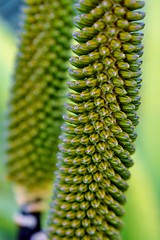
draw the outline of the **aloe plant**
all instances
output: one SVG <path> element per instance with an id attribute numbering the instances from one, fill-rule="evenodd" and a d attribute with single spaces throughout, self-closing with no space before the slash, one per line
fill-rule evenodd
<path id="1" fill-rule="evenodd" d="M 9 112 L 8 117 L 9 121 L 8 134 L 8 159 L 6 164 L 8 173 L 8 178 L 15 184 L 15 193 L 17 202 L 20 206 L 20 214 L 16 215 L 15 222 L 19 225 L 17 239 L 18 240 L 30 239 L 33 234 L 41 230 L 40 218 L 42 213 L 46 207 L 46 200 L 50 194 L 58 142 L 58 137 L 60 133 L 60 126 L 62 122 L 63 103 L 65 92 L 65 87 L 64 83 L 66 79 L 67 62 L 70 52 L 70 44 L 73 22 L 72 18 L 73 14 L 73 9 L 69 1 L 64 0 L 58 1 L 26 0 L 24 9 L 25 17 L 23 23 L 23 30 L 20 35 L 20 41 L 11 91 L 11 97 L 9 103 Z M 37 223 L 31 228 L 26 223 L 24 218 L 28 218 L 28 214 Z"/>
<path id="2" fill-rule="evenodd" d="M 134 142 L 137 136 L 135 128 L 138 123 L 137 111 L 140 104 L 139 90 L 141 86 L 141 58 L 143 51 L 142 39 L 144 35 L 138 31 L 145 27 L 141 21 L 145 15 L 142 11 L 134 11 L 144 6 L 144 1 L 128 0 L 79 0 L 76 5 L 77 13 L 74 23 L 79 30 L 73 33 L 73 39 L 78 42 L 72 46 L 73 55 L 70 61 L 73 67 L 69 71 L 71 78 L 68 82 L 68 101 L 65 105 L 66 113 L 62 127 L 61 142 L 59 146 L 58 161 L 57 165 L 58 169 L 55 173 L 54 193 L 49 215 L 48 226 L 48 239 L 81 239 L 85 240 L 94 239 L 106 239 L 117 240 L 121 238 L 120 233 L 123 223 L 121 218 L 124 214 L 125 192 L 128 187 L 127 181 L 130 176 L 129 168 L 134 164 L 131 155 L 135 152 Z M 72 2 L 64 0 L 58 1 L 25 0 L 28 6 L 25 10 L 26 15 L 23 27 L 14 77 L 10 102 L 9 121 L 9 141 L 7 166 L 8 170 L 8 177 L 20 187 L 25 198 L 26 190 L 30 197 L 25 202 L 45 197 L 44 192 L 48 192 L 47 187 L 53 179 L 54 160 L 57 149 L 59 130 L 61 123 L 64 82 L 66 78 L 67 61 L 69 57 L 73 10 Z"/>
<path id="3" fill-rule="evenodd" d="M 66 79 L 67 62 L 70 52 L 70 46 L 73 11 L 69 1 L 39 1 L 26 0 L 26 6 L 24 9 L 25 17 L 23 25 L 23 30 L 20 35 L 20 41 L 17 58 L 11 93 L 9 114 L 8 149 L 8 160 L 7 162 L 8 176 L 14 182 L 28 189 L 39 188 L 40 184 L 51 182 L 53 178 L 53 171 L 55 163 L 55 155 L 57 148 L 58 136 L 60 132 L 60 127 L 62 120 L 62 109 L 64 98 L 64 83 Z"/>
<path id="4" fill-rule="evenodd" d="M 143 34 L 139 32 L 145 25 L 141 21 L 145 15 L 142 11 L 134 11 L 141 8 L 145 5 L 143 1 L 130 0 L 108 0 L 104 1 L 98 0 L 81 0 L 76 4 L 77 14 L 75 21 L 75 26 L 80 30 L 73 32 L 73 38 L 78 42 L 71 47 L 74 54 L 70 61 L 73 67 L 69 71 L 71 78 L 68 82 L 69 89 L 68 96 L 68 101 L 65 106 L 67 112 L 64 118 L 64 123 L 62 126 L 61 143 L 59 146 L 58 161 L 57 165 L 58 169 L 55 173 L 54 191 L 50 211 L 48 223 L 48 239 L 58 240 L 77 239 L 90 240 L 97 239 L 116 240 L 121 239 L 120 233 L 123 223 L 121 218 L 124 214 L 124 210 L 123 206 L 126 201 L 125 192 L 128 187 L 127 180 L 130 176 L 129 168 L 134 164 L 131 155 L 135 152 L 134 142 L 137 136 L 135 128 L 138 123 L 138 118 L 137 111 L 140 104 L 139 90 L 141 86 L 141 72 L 140 67 L 142 62 L 140 58 L 143 52 L 143 47 L 142 43 Z"/>

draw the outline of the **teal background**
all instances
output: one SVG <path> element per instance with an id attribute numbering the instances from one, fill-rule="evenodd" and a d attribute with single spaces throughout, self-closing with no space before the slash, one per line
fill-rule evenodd
<path id="1" fill-rule="evenodd" d="M 160 0 L 154 0 L 152 1 L 146 1 L 146 7 L 145 9 L 147 13 L 145 20 L 146 26 L 144 31 L 145 35 L 144 41 L 145 51 L 143 58 L 144 62 L 142 67 L 144 80 L 141 92 L 142 102 L 139 112 L 140 122 L 139 126 L 137 127 L 138 137 L 136 144 L 137 150 L 135 155 L 133 156 L 135 163 L 131 170 L 132 176 L 129 181 L 130 187 L 127 195 L 126 214 L 124 218 L 125 225 L 122 234 L 124 240 L 160 240 L 160 165 L 160 83 L 160 13 L 159 15 L 160 4 Z M 5 180 L 5 169 L 4 164 L 5 158 L 4 149 L 6 144 L 4 140 L 6 134 L 4 130 L 6 125 L 5 115 L 7 111 L 7 104 L 11 82 L 15 56 L 16 52 L 16 41 L 15 33 L 1 19 L 0 24 L 0 240 L 14 240 L 15 232 L 16 229 L 13 223 L 12 218 L 17 209 L 14 199 L 14 195 L 10 184 Z"/>

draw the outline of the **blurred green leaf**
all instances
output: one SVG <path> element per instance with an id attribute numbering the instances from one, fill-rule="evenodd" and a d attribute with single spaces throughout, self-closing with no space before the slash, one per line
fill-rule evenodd
<path id="1" fill-rule="evenodd" d="M 143 240 L 141 239 L 150 240 L 160 240 L 159 220 L 158 211 L 157 213 L 158 206 L 158 202 L 156 197 L 155 190 L 156 190 L 149 172 L 142 164 L 141 157 L 137 154 L 133 156 L 136 160 L 136 163 L 131 172 L 132 176 L 129 182 L 130 186 L 129 190 L 127 193 L 127 197 L 128 201 L 126 205 L 126 214 L 124 219 L 125 223 L 123 233 L 124 239 L 128 240 Z"/>
<path id="2" fill-rule="evenodd" d="M 14 34 L 10 32 L 9 28 L 6 27 L 3 22 L 0 22 L 0 52 L 1 50 L 0 59 L 0 114 L 0 191 L 1 195 L 0 200 L 0 240 L 12 240 L 15 232 L 15 227 L 12 220 L 13 214 L 14 213 L 16 209 L 16 205 L 14 201 L 13 195 L 11 191 L 11 188 L 9 183 L 5 181 L 5 174 L 4 161 L 5 157 L 3 149 L 4 145 L 4 122 L 6 109 L 6 105 L 8 96 L 10 81 L 9 81 L 13 67 L 13 62 L 15 54 L 15 39 L 13 35 Z"/>

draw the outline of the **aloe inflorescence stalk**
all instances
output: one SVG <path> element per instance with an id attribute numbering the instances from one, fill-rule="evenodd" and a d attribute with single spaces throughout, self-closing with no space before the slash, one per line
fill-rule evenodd
<path id="1" fill-rule="evenodd" d="M 142 62 L 140 58 L 143 52 L 143 47 L 142 43 L 143 34 L 139 32 L 145 25 L 140 21 L 146 15 L 140 11 L 134 11 L 144 6 L 144 1 L 128 0 L 81 0 L 76 4 L 77 14 L 75 20 L 75 24 L 79 30 L 73 33 L 73 37 L 78 43 L 72 46 L 72 50 L 75 55 L 70 60 L 73 67 L 68 71 L 73 79 L 68 81 L 69 90 L 68 95 L 69 102 L 65 104 L 67 112 L 64 118 L 65 122 L 62 126 L 63 131 L 60 137 L 62 142 L 59 146 L 58 160 L 53 198 L 51 205 L 48 223 L 48 238 L 56 240 L 62 239 L 65 240 L 74 239 L 93 240 L 116 240 L 121 239 L 120 234 L 120 230 L 123 224 L 121 218 L 124 213 L 123 205 L 126 201 L 124 192 L 129 188 L 126 181 L 130 176 L 129 168 L 134 164 L 130 156 L 135 152 L 134 142 L 136 138 L 135 127 L 138 123 L 137 110 L 140 104 L 139 90 L 141 86 L 141 73 L 140 66 Z"/>
<path id="2" fill-rule="evenodd" d="M 24 9 L 25 16 L 18 54 L 17 59 L 13 85 L 11 91 L 9 118 L 9 127 L 8 140 L 9 140 L 7 165 L 9 178 L 15 182 L 31 189 L 45 183 L 51 182 L 53 175 L 53 170 L 55 163 L 55 153 L 57 150 L 57 140 L 60 133 L 60 127 L 62 120 L 62 109 L 64 98 L 64 83 L 66 79 L 67 61 L 69 57 L 71 35 L 73 23 L 73 9 L 69 0 L 53 1 L 49 0 L 45 1 L 40 0 L 36 1 L 32 0 L 25 0 L 26 6 Z"/>

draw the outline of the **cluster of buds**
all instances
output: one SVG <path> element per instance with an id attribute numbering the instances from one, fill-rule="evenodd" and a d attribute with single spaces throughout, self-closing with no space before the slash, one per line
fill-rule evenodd
<path id="1" fill-rule="evenodd" d="M 65 94 L 65 89 L 64 82 L 66 81 L 67 65 L 67 61 L 69 57 L 71 35 L 73 23 L 73 10 L 70 1 L 58 1 L 26 0 L 26 6 L 24 9 L 25 17 L 23 25 L 23 30 L 20 35 L 20 42 L 11 94 L 9 115 L 8 148 L 8 157 L 7 166 L 9 179 L 28 188 L 39 187 L 40 183 L 44 184 L 52 181 L 58 142 L 58 137 L 60 133 L 60 126 L 62 122 L 63 103 Z"/>
<path id="2" fill-rule="evenodd" d="M 138 123 L 137 110 L 140 104 L 139 90 L 141 86 L 141 72 L 140 67 L 142 62 L 140 58 L 143 52 L 143 47 L 142 43 L 143 34 L 139 32 L 145 25 L 141 21 L 145 15 L 142 11 L 134 11 L 141 8 L 145 5 L 143 1 L 130 0 L 81 0 L 76 4 L 77 14 L 74 22 L 78 30 L 73 33 L 73 38 L 78 42 L 71 47 L 74 54 L 70 61 L 73 66 L 69 71 L 70 75 L 72 79 L 68 81 L 69 90 L 68 95 L 68 101 L 65 105 L 66 113 L 62 127 L 62 133 L 60 137 L 62 143 L 59 146 L 58 160 L 57 167 L 53 198 L 50 210 L 48 234 L 48 239 L 61 240 L 75 240 L 79 239 L 88 240 L 117 240 L 121 239 L 120 230 L 123 224 L 121 218 L 124 213 L 123 204 L 127 201 L 124 193 L 128 187 L 127 180 L 130 175 L 128 168 L 134 165 L 131 156 L 135 150 L 134 143 L 136 136 L 135 128 Z"/>

